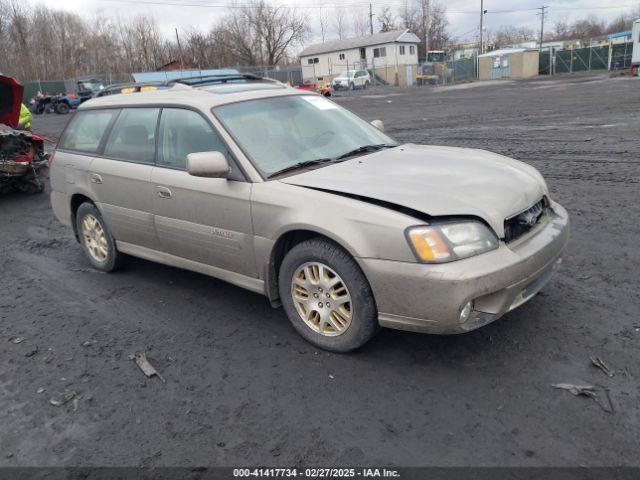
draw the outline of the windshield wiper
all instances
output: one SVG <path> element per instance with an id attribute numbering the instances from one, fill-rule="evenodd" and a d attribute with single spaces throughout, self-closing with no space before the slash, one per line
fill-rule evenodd
<path id="1" fill-rule="evenodd" d="M 357 148 L 353 150 L 347 152 L 335 158 L 337 160 L 343 159 L 363 153 L 368 153 L 377 151 L 386 148 L 392 148 L 396 146 L 392 144 L 375 144 L 373 145 L 365 145 Z"/>
<path id="2" fill-rule="evenodd" d="M 330 162 L 336 159 L 333 158 L 322 158 L 318 159 L 303 161 L 284 168 L 278 171 L 269 174 L 267 178 L 271 178 L 286 173 L 303 168 L 314 165 L 316 165 Z"/>
<path id="3" fill-rule="evenodd" d="M 365 153 L 374 152 L 386 148 L 392 148 L 398 146 L 393 144 L 375 144 L 362 146 L 333 158 L 323 158 L 299 162 L 275 172 L 269 174 L 267 178 L 271 178 L 293 171 L 310 166 L 340 161 L 361 153 Z"/>

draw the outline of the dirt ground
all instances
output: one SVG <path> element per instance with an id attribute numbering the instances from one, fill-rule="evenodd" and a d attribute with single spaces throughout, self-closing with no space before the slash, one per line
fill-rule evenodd
<path id="1" fill-rule="evenodd" d="M 339 355 L 317 350 L 298 337 L 281 310 L 271 309 L 266 298 L 201 275 L 134 259 L 120 273 L 102 274 L 92 270 L 72 236 L 54 219 L 47 196 L 6 195 L 0 199 L 0 466 L 111 465 L 126 466 L 197 465 L 427 465 L 592 466 L 639 465 L 640 432 L 640 249 L 640 162 L 638 155 L 640 80 L 602 76 L 571 76 L 515 82 L 490 82 L 449 87 L 366 92 L 336 100 L 369 120 L 379 118 L 398 141 L 483 148 L 531 163 L 546 176 L 552 195 L 572 214 L 572 238 L 562 269 L 538 297 L 493 324 L 462 336 L 439 337 L 385 330 L 356 354 Z M 551 387 L 557 382 L 588 383 L 608 388 L 615 413 L 605 413 L 594 400 Z M 49 115 L 35 118 L 34 130 L 56 137 L 68 117 Z M 166 380 L 145 377 L 128 356 L 142 350 Z M 590 356 L 601 357 L 616 374 L 610 378 L 590 364 Z M 65 393 L 76 397 L 60 407 L 51 405 Z"/>

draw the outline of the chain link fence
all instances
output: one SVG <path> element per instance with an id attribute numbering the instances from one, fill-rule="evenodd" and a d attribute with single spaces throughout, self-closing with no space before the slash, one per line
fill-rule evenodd
<path id="1" fill-rule="evenodd" d="M 633 47 L 633 42 L 628 42 L 623 44 L 612 45 L 611 49 L 611 53 L 610 70 L 620 70 L 627 69 L 631 67 Z"/>
<path id="2" fill-rule="evenodd" d="M 627 42 L 622 44 L 593 46 L 574 49 L 570 49 L 556 50 L 553 55 L 550 51 L 540 53 L 540 66 L 539 70 L 540 74 L 557 73 L 555 74 L 603 70 L 620 70 L 629 68 L 631 64 L 632 42 Z M 553 65 L 553 72 L 549 71 Z M 552 55 L 554 60 L 551 61 Z"/>
<path id="3" fill-rule="evenodd" d="M 99 73 L 97 74 L 87 75 L 59 80 L 37 80 L 25 82 L 23 85 L 24 89 L 23 100 L 26 104 L 39 93 L 46 95 L 57 95 L 63 93 L 76 93 L 80 90 L 79 82 L 93 80 L 99 82 L 105 86 L 112 84 L 133 82 L 134 80 L 130 73 Z"/>
<path id="4" fill-rule="evenodd" d="M 452 85 L 458 83 L 471 81 L 477 77 L 477 61 L 475 57 L 455 59 L 448 56 L 444 61 L 413 64 L 396 64 L 386 63 L 377 59 L 370 61 L 332 63 L 325 66 L 315 64 L 303 65 L 302 74 L 304 83 L 311 86 L 315 86 L 316 90 L 340 96 L 361 95 L 363 91 L 370 90 L 374 92 L 379 92 L 402 88 Z"/>
<path id="5" fill-rule="evenodd" d="M 302 70 L 299 66 L 288 67 L 272 66 L 267 67 L 256 66 L 240 67 L 234 67 L 242 73 L 252 74 L 260 77 L 269 78 L 291 85 L 300 85 L 303 83 Z"/>
<path id="6" fill-rule="evenodd" d="M 455 59 L 451 56 L 440 62 L 430 62 L 418 64 L 392 64 L 376 59 L 370 62 L 349 62 L 330 64 L 326 69 L 319 69 L 317 65 L 293 66 L 242 66 L 228 67 L 240 72 L 273 79 L 294 86 L 306 85 L 324 93 L 346 95 L 368 89 L 384 89 L 429 86 L 430 85 L 450 85 L 475 79 L 477 68 L 475 57 Z M 48 95 L 55 95 L 65 92 L 77 92 L 79 88 L 78 82 L 92 80 L 100 82 L 105 86 L 115 84 L 135 82 L 131 73 L 98 73 L 74 78 L 59 80 L 37 80 L 24 83 L 24 100 L 26 104 L 39 92 Z M 367 75 L 360 74 L 334 90 L 336 78 L 353 75 L 357 72 L 365 72 Z M 177 72 L 167 72 L 173 74 Z"/>

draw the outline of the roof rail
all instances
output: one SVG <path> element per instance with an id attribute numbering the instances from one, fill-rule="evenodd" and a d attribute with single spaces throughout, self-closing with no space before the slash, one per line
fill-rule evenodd
<path id="1" fill-rule="evenodd" d="M 234 73 L 236 74 L 205 75 L 207 76 L 187 77 L 174 79 L 167 82 L 170 84 L 177 83 L 192 86 L 197 86 L 218 83 L 224 83 L 242 81 L 274 81 L 271 79 L 265 78 L 250 74 Z"/>

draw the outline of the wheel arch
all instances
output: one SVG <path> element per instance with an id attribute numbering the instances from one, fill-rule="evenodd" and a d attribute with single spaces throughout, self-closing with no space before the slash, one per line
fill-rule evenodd
<path id="1" fill-rule="evenodd" d="M 76 219 L 77 212 L 79 207 L 84 203 L 89 203 L 93 205 L 97 208 L 96 202 L 84 193 L 74 193 L 70 199 L 70 215 L 71 223 L 74 235 L 78 243 L 80 240 L 77 228 Z"/>
<path id="2" fill-rule="evenodd" d="M 360 263 L 353 250 L 345 241 L 329 233 L 308 227 L 304 226 L 300 226 L 281 233 L 275 242 L 270 253 L 268 262 L 265 268 L 265 292 L 273 307 L 277 307 L 281 305 L 278 284 L 278 277 L 281 265 L 287 253 L 297 245 L 307 240 L 314 238 L 324 239 L 339 246 L 353 257 L 357 264 L 361 264 Z"/>

